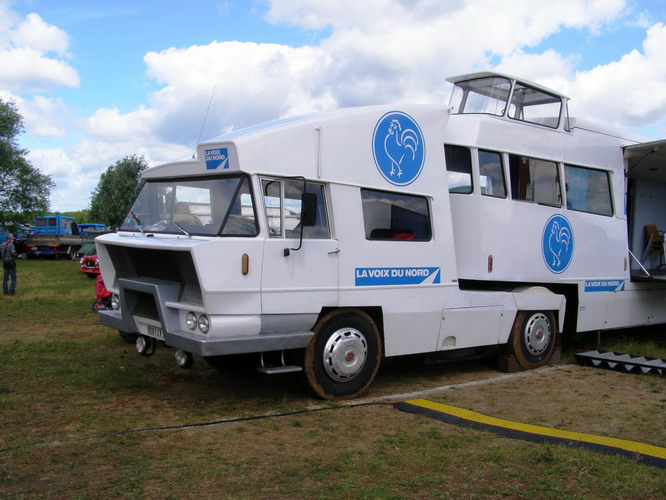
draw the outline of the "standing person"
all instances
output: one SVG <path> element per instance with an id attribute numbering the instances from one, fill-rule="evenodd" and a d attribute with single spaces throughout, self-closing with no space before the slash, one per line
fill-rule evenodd
<path id="1" fill-rule="evenodd" d="M 6 295 L 15 295 L 17 281 L 16 268 L 16 260 L 17 255 L 13 240 L 13 234 L 7 232 L 6 241 L 0 244 L 0 256 L 2 256 L 3 268 L 4 273 L 3 278 L 3 293 Z M 11 278 L 11 287 L 8 286 L 9 278 Z"/>

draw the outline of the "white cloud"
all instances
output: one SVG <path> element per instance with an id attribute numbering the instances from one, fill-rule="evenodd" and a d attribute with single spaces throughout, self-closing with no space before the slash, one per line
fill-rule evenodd
<path id="1" fill-rule="evenodd" d="M 53 52 L 61 56 L 68 56 L 69 37 L 64 31 L 55 26 L 46 24 L 38 14 L 30 13 L 23 22 L 17 25 L 14 35 L 12 38 L 15 46 L 20 47 L 31 48 L 43 53 Z"/>
<path id="2" fill-rule="evenodd" d="M 0 77 L 0 87 L 14 91 L 37 92 L 60 87 L 78 87 L 80 83 L 78 73 L 69 63 L 62 59 L 68 57 L 69 36 L 62 30 L 44 22 L 38 14 L 29 14 L 23 20 L 7 8 L 4 1 L 0 6 Z M 61 58 L 53 57 L 52 54 Z"/>
<path id="3" fill-rule="evenodd" d="M 588 71 L 578 72 L 571 84 L 572 109 L 580 110 L 581 114 L 591 118 L 602 117 L 607 121 L 616 125 L 633 128 L 645 128 L 664 123 L 666 112 L 666 40 L 666 26 L 661 23 L 649 27 L 642 51 L 633 50 L 618 60 L 605 65 L 598 66 Z"/>
<path id="4" fill-rule="evenodd" d="M 306 30 L 321 30 L 320 43 L 295 47 L 276 44 L 226 41 L 148 52 L 144 57 L 147 76 L 160 85 L 160 89 L 148 95 L 146 103 L 127 113 L 107 106 L 79 120 L 78 128 L 86 138 L 70 148 L 33 151 L 32 160 L 58 183 L 51 205 L 61 210 L 85 206 L 102 170 L 127 155 L 143 153 L 151 164 L 192 155 L 212 93 L 214 97 L 202 137 L 208 138 L 226 131 L 281 117 L 344 106 L 393 102 L 446 102 L 450 88 L 444 77 L 473 71 L 492 69 L 531 79 L 571 96 L 573 114 L 626 127 L 664 127 L 666 112 L 666 27 L 654 23 L 648 30 L 641 50 L 633 50 L 614 62 L 585 71 L 576 71 L 582 56 L 549 49 L 534 54 L 532 49 L 563 29 L 585 30 L 592 37 L 623 22 L 645 23 L 646 17 L 635 12 L 627 19 L 627 0 L 552 0 L 548 2 L 514 0 L 509 4 L 492 0 L 272 0 L 265 15 L 270 22 L 291 25 Z M 68 61 L 68 35 L 34 15 L 19 19 L 0 2 L 0 68 L 14 61 L 11 70 L 0 72 L 0 88 L 18 92 L 29 88 L 78 85 L 78 75 Z M 31 134 L 54 137 L 76 121 L 62 101 L 35 97 L 20 104 Z M 218 12 L 233 15 L 230 1 L 218 2 Z M 39 35 L 34 40 L 24 34 L 32 30 Z"/>

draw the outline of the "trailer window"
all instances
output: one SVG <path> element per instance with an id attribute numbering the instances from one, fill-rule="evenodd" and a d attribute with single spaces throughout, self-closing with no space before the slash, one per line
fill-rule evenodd
<path id="1" fill-rule="evenodd" d="M 506 188 L 504 170 L 503 166 L 502 155 L 498 152 L 479 150 L 480 187 L 481 194 L 487 196 L 501 198 L 506 198 Z"/>
<path id="2" fill-rule="evenodd" d="M 253 199 L 248 178 L 244 176 L 227 176 L 229 177 L 171 179 L 167 180 L 148 180 L 142 188 L 127 216 L 119 227 L 120 231 L 140 231 L 154 233 L 186 234 L 208 236 L 255 236 L 258 232 Z"/>
<path id="3" fill-rule="evenodd" d="M 499 116 L 503 115 L 506 108 L 511 85 L 509 79 L 498 77 L 486 77 L 456 83 L 449 104 L 453 114 L 465 114 L 469 113 L 490 114 Z"/>
<path id="4" fill-rule="evenodd" d="M 557 128 L 559 124 L 559 120 L 562 102 L 561 98 L 555 95 L 549 94 L 543 91 L 529 87 L 516 82 L 509 107 L 509 117 L 518 120 L 542 125 L 553 128 Z"/>
<path id="5" fill-rule="evenodd" d="M 285 180 L 265 179 L 261 181 L 269 233 L 269 237 L 300 238 L 301 229 L 302 197 L 304 185 L 304 181 L 289 179 Z M 302 228 L 303 238 L 316 239 L 325 239 L 330 238 L 330 233 L 324 197 L 323 185 L 305 182 L 305 192 L 315 194 L 317 198 L 317 210 L 315 226 L 307 226 Z"/>
<path id="6" fill-rule="evenodd" d="M 610 181 L 608 172 L 604 171 L 568 165 L 565 165 L 565 181 L 567 200 L 567 209 L 590 213 L 609 216 L 613 215 L 612 202 L 610 188 Z"/>
<path id="7" fill-rule="evenodd" d="M 516 155 L 509 155 L 509 164 L 512 196 L 513 200 L 521 200 L 546 205 L 560 207 L 562 203 L 561 190 L 558 169 L 555 162 Z"/>
<path id="8" fill-rule="evenodd" d="M 361 194 L 366 239 L 373 240 L 429 241 L 431 237 L 431 226 L 429 208 L 427 199 L 423 197 L 407 195 L 362 189 Z"/>
<path id="9" fill-rule="evenodd" d="M 468 148 L 457 146 L 445 145 L 445 159 L 446 163 L 449 192 L 454 193 L 470 194 L 473 190 L 472 181 L 472 169 L 471 154 Z"/>

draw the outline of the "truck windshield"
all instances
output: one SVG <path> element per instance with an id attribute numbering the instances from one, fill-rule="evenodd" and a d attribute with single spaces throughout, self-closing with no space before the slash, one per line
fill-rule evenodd
<path id="1" fill-rule="evenodd" d="M 254 203 L 248 178 L 243 176 L 218 177 L 211 178 L 147 180 L 130 210 L 119 228 L 120 231 L 133 231 L 211 236 L 255 236 L 258 232 Z"/>

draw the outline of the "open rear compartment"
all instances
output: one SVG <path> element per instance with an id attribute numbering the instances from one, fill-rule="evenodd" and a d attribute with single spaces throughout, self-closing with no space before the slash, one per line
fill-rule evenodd
<path id="1" fill-rule="evenodd" d="M 666 140 L 659 140 L 625 147 L 627 187 L 627 215 L 631 277 L 631 281 L 666 281 Z"/>

